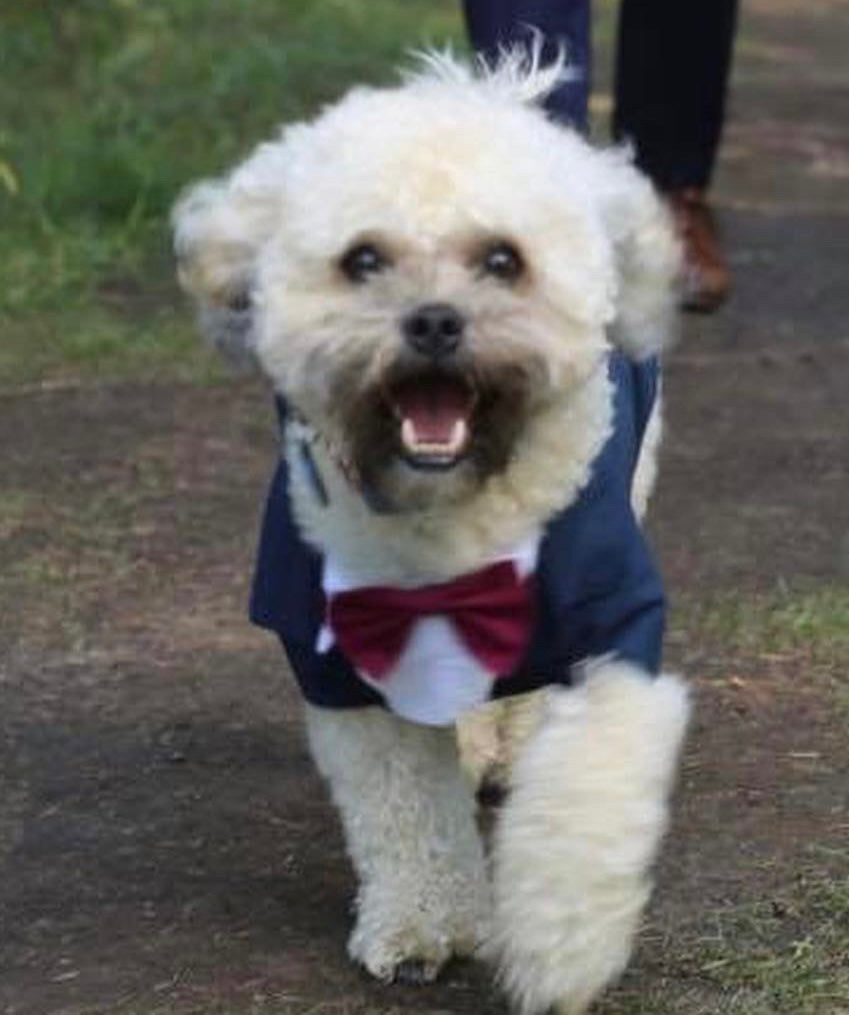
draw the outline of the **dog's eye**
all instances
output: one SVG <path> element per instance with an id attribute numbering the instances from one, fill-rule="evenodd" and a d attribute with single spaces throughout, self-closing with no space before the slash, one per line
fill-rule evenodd
<path id="1" fill-rule="evenodd" d="M 362 243 L 350 248 L 341 258 L 339 264 L 342 272 L 351 282 L 358 283 L 365 282 L 371 276 L 379 273 L 390 265 L 389 259 L 378 247 L 371 243 Z"/>
<path id="2" fill-rule="evenodd" d="M 518 279 L 525 271 L 525 265 L 520 253 L 511 243 L 500 241 L 486 248 L 480 261 L 480 266 L 483 273 L 494 277 L 505 282 L 512 282 Z"/>

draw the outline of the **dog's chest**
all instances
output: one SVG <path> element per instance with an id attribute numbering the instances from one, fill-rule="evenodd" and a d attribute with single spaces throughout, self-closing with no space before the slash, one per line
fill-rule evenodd
<path id="1" fill-rule="evenodd" d="M 373 574 L 367 580 L 340 567 L 330 556 L 324 560 L 322 583 L 327 605 L 326 620 L 318 636 L 317 649 L 323 653 L 338 644 L 367 684 L 378 691 L 393 712 L 414 722 L 444 726 L 457 720 L 461 714 L 490 699 L 495 681 L 508 674 L 500 660 L 511 658 L 530 640 L 533 605 L 532 577 L 538 556 L 539 536 L 475 573 L 444 584 L 411 584 L 398 589 L 376 584 Z"/>

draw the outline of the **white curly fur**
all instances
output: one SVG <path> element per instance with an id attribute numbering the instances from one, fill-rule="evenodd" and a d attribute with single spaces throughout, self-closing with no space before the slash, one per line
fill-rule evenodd
<path id="1" fill-rule="evenodd" d="M 430 50 L 414 53 L 419 65 L 401 74 L 405 82 L 424 86 L 449 84 L 463 89 L 476 88 L 490 89 L 496 99 L 533 104 L 541 103 L 559 84 L 579 78 L 583 71 L 569 65 L 567 48 L 563 44 L 554 59 L 545 63 L 543 59 L 544 38 L 542 33 L 530 28 L 530 45 L 501 49 L 496 60 L 492 62 L 479 55 L 472 64 L 457 59 L 450 47 L 441 51 Z"/>
<path id="2" fill-rule="evenodd" d="M 338 711 L 307 707 L 307 724 L 311 748 L 320 772 L 327 778 L 345 828 L 347 847 L 359 879 L 356 924 L 349 940 L 349 954 L 379 979 L 391 982 L 402 963 L 418 962 L 422 978 L 432 979 L 451 954 L 471 955 L 487 932 L 490 900 L 482 847 L 475 824 L 473 791 L 460 769 L 454 730 L 414 725 L 376 708 Z"/>
<path id="3" fill-rule="evenodd" d="M 645 355 L 663 348 L 672 333 L 673 298 L 668 281 L 678 270 L 680 251 L 666 211 L 646 179 L 631 166 L 628 150 L 594 151 L 578 135 L 551 122 L 534 105 L 564 74 L 562 63 L 546 68 L 536 59 L 507 54 L 498 66 L 476 74 L 448 54 L 431 55 L 403 87 L 394 89 L 358 88 L 312 123 L 284 127 L 276 140 L 263 143 L 227 177 L 193 185 L 176 205 L 172 217 L 182 285 L 200 302 L 218 304 L 257 285 L 257 276 L 264 262 L 282 282 L 286 299 L 301 301 L 311 310 L 327 275 L 301 274 L 296 291 L 288 284 L 287 266 L 296 251 L 305 259 L 304 267 L 317 268 L 316 260 L 333 253 L 362 222 L 403 225 L 414 233 L 438 227 L 443 216 L 456 217 L 461 210 L 471 220 L 497 216 L 499 224 L 536 230 L 533 239 L 545 261 L 541 268 L 571 297 L 570 315 L 613 325 L 614 339 L 634 354 Z M 517 179 L 537 188 L 534 203 L 544 214 L 527 221 L 528 203 L 517 200 Z M 413 163 L 421 176 L 432 168 L 430 193 L 408 188 L 405 176 Z M 562 215 L 577 201 L 588 214 L 583 238 L 567 228 L 581 224 Z M 273 318 L 266 331 L 266 344 L 280 340 Z M 573 264 L 574 243 L 584 244 L 582 265 Z M 606 265 L 603 250 L 611 247 L 616 263 Z M 592 228 L 604 230 L 602 250 Z M 462 172 L 445 173 L 446 162 Z M 274 355 L 267 362 L 274 377 Z M 394 150 L 406 158 L 387 158 Z M 289 248 L 281 263 L 281 247 Z"/>
<path id="4" fill-rule="evenodd" d="M 632 483 L 631 503 L 634 514 L 638 521 L 642 522 L 648 510 L 649 502 L 655 486 L 657 476 L 659 452 L 663 434 L 663 401 L 662 386 L 659 386 L 655 402 L 647 422 Z"/>
<path id="5" fill-rule="evenodd" d="M 629 957 L 632 939 L 651 887 L 649 871 L 667 822 L 666 803 L 688 712 L 686 690 L 676 677 L 665 675 L 653 680 L 633 666 L 612 662 L 589 667 L 586 686 L 575 691 L 549 690 L 541 726 L 518 758 L 512 775 L 510 793 L 496 832 L 494 851 L 495 928 L 488 950 L 499 964 L 504 985 L 521 1015 L 543 1012 L 553 1005 L 564 1015 L 581 1015 L 603 987 L 621 973 Z"/>
<path id="6" fill-rule="evenodd" d="M 305 538 L 361 574 L 387 582 L 447 577 L 479 566 L 534 531 L 575 498 L 611 428 L 611 397 L 602 357 L 615 344 L 637 357 L 660 351 L 670 336 L 678 246 L 662 204 L 622 150 L 594 152 L 579 136 L 554 124 L 533 104 L 569 72 L 562 61 L 544 68 L 535 49 L 529 58 L 507 53 L 498 66 L 470 69 L 447 54 L 427 55 L 398 88 L 357 88 L 310 123 L 289 126 L 222 179 L 197 184 L 178 202 L 173 216 L 180 282 L 198 303 L 202 323 L 218 343 L 247 347 L 316 433 L 315 460 L 331 495 L 322 507 L 296 466 L 292 433 L 289 442 L 294 510 Z M 565 1015 L 577 1014 L 622 969 L 649 886 L 648 872 L 666 821 L 665 803 L 686 714 L 685 694 L 674 677 L 651 681 L 631 667 L 610 663 L 595 668 L 581 691 L 550 693 L 518 713 L 531 736 L 523 748 L 507 727 L 511 753 L 519 753 L 512 791 L 495 836 L 495 922 L 489 945 L 510 995 L 524 1014 L 557 1004 Z M 471 789 L 461 774 L 452 730 L 414 726 L 376 709 L 339 712 L 309 708 L 310 745 L 342 816 L 348 848 L 361 883 L 350 954 L 380 979 L 389 980 L 412 959 L 428 979 L 453 952 L 469 953 L 480 940 L 488 920 L 489 896 Z M 466 340 L 481 360 L 518 355 L 543 365 L 525 426 L 506 467 L 473 492 L 395 516 L 374 514 L 345 479 L 345 431 L 333 375 L 368 378 L 397 349 L 399 316 L 423 300 L 456 302 L 472 322 Z M 469 269 L 469 244 L 504 235 L 515 238 L 530 259 L 529 283 L 511 288 L 484 283 Z M 391 243 L 397 269 L 368 287 L 347 286 L 339 275 L 339 257 L 353 241 L 376 234 Z M 660 420 L 656 413 L 638 469 L 633 505 L 642 514 L 653 479 Z M 466 741 L 497 754 L 499 743 L 484 730 L 470 730 Z M 403 491 L 412 504 L 432 481 L 405 475 Z"/>

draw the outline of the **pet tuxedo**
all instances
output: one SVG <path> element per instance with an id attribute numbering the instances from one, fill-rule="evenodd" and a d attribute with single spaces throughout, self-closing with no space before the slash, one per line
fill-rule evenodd
<path id="1" fill-rule="evenodd" d="M 576 665 L 587 659 L 612 655 L 656 674 L 660 664 L 664 619 L 664 600 L 659 576 L 630 505 L 630 487 L 643 435 L 656 396 L 658 372 L 656 361 L 637 363 L 615 353 L 609 359 L 609 373 L 614 385 L 614 428 L 593 466 L 590 481 L 574 503 L 564 508 L 541 532 L 538 547 L 519 547 L 515 558 L 492 562 L 511 566 L 531 601 L 527 610 L 519 594 L 507 610 L 516 622 L 505 637 L 522 643 L 514 663 L 506 672 L 495 663 L 471 665 L 466 640 L 451 623 L 434 634 L 416 656 L 428 652 L 442 671 L 421 674 L 426 686 L 411 687 L 397 672 L 400 652 L 392 653 L 396 679 L 351 663 L 329 621 L 335 593 L 347 594 L 358 583 L 340 573 L 302 540 L 289 507 L 287 462 L 281 460 L 273 481 L 264 518 L 250 610 L 252 621 L 279 634 L 305 698 L 314 705 L 335 708 L 383 705 L 408 719 L 435 724 L 453 722 L 463 711 L 489 699 L 522 693 L 549 684 L 569 684 L 575 679 Z M 383 588 L 370 606 L 378 613 L 392 609 L 391 598 Z M 360 623 L 368 625 L 368 601 L 360 609 Z M 430 618 L 440 607 L 428 602 L 422 612 Z M 286 423 L 285 406 L 280 405 L 282 425 Z M 358 649 L 367 660 L 370 646 Z"/>

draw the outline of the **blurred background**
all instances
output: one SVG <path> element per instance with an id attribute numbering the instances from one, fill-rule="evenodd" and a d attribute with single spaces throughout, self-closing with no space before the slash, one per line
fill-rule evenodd
<path id="1" fill-rule="evenodd" d="M 36 381 L 95 371 L 112 375 L 130 370 L 171 371 L 184 375 L 216 368 L 193 338 L 186 314 L 175 314 L 167 213 L 183 185 L 200 176 L 222 172 L 282 123 L 308 114 L 356 81 L 387 81 L 406 49 L 428 43 L 441 45 L 460 36 L 459 5 L 451 0 L 71 0 L 4 0 L 0 21 L 0 321 L 0 376 L 5 382 Z"/>

